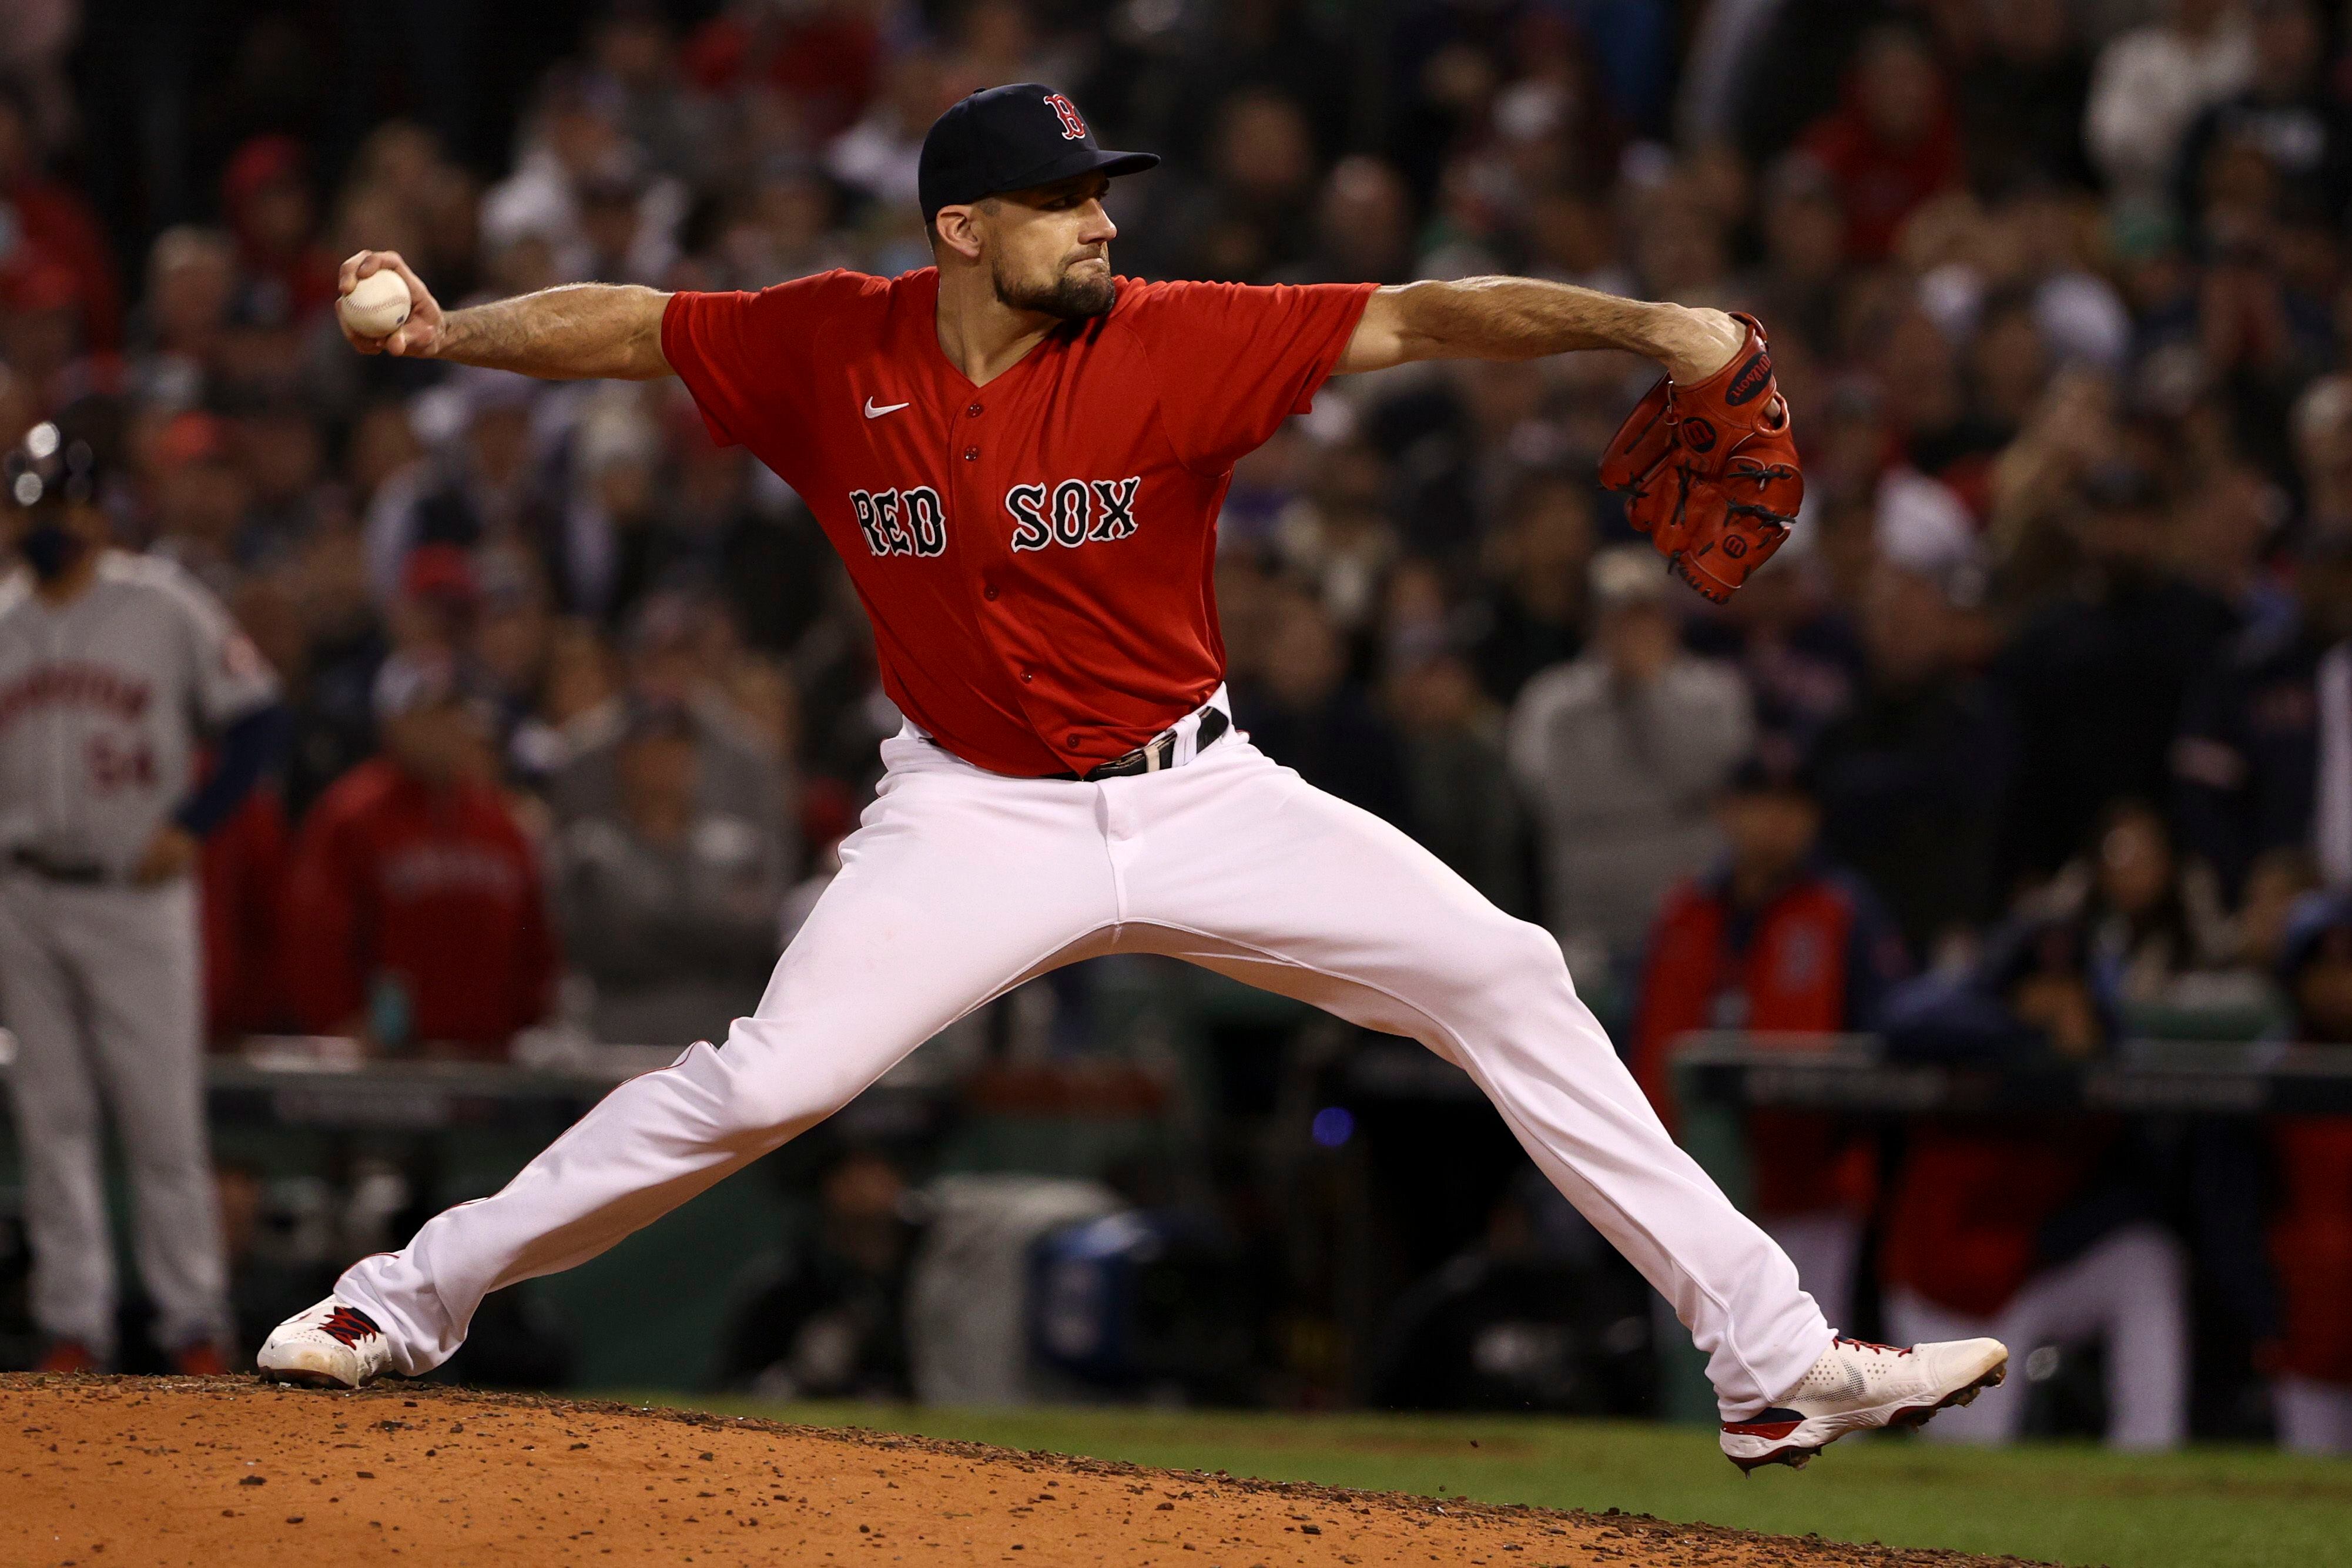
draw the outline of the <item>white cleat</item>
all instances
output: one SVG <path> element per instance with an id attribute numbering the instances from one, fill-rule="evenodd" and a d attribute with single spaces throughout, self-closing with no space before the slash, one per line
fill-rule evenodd
<path id="1" fill-rule="evenodd" d="M 358 1389 L 386 1372 L 390 1361 L 389 1345 L 379 1325 L 365 1313 L 331 1296 L 284 1321 L 268 1337 L 257 1356 L 257 1364 L 264 1380 L 322 1388 Z"/>
<path id="2" fill-rule="evenodd" d="M 1719 1441 L 1724 1454 L 1745 1472 L 1775 1462 L 1800 1468 L 1827 1444 L 1851 1433 L 1882 1427 L 1916 1427 L 1944 1408 L 1971 1403 L 1979 1392 L 2004 1381 L 2008 1358 L 2007 1347 L 1991 1338 L 1928 1343 L 1905 1349 L 1840 1337 L 1802 1379 L 1769 1408 L 1745 1419 L 1722 1425 Z"/>

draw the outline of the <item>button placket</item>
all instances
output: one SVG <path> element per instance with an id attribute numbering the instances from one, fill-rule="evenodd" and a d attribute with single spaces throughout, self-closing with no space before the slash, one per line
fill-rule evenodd
<path id="1" fill-rule="evenodd" d="M 982 462 L 982 451 L 969 423 L 986 413 L 986 401 L 975 395 L 950 416 L 947 447 L 951 458 L 960 452 L 961 462 L 950 462 L 951 484 L 961 502 L 960 515 L 968 521 L 962 535 L 984 603 L 994 604 L 1004 598 L 1003 584 L 991 579 L 991 571 L 1010 565 L 1009 544 L 998 531 L 998 499 L 991 493 L 992 478 Z M 987 620 L 987 640 L 1002 664 L 1015 679 L 1020 704 L 1040 739 L 1049 744 L 1067 721 L 1060 712 L 1040 713 L 1033 705 L 1037 667 L 1025 661 L 1024 650 L 1013 634 L 1024 630 L 1016 600 L 1009 600 Z"/>

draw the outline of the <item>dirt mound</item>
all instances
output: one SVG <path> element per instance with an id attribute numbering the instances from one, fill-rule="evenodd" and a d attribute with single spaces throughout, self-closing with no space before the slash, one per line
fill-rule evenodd
<path id="1" fill-rule="evenodd" d="M 719 1564 L 841 1563 L 1168 1564 L 1186 1568 L 1349 1564 L 1842 1565 L 1963 1568 L 1993 1559 L 1844 1546 L 1619 1516 L 1497 1507 L 1182 1472 L 865 1432 L 394 1383 L 352 1395 L 278 1389 L 247 1379 L 49 1378 L 0 1375 L 0 1563 L 86 1568 L 243 1568 L 424 1561 L 440 1568 L 644 1563 Z"/>

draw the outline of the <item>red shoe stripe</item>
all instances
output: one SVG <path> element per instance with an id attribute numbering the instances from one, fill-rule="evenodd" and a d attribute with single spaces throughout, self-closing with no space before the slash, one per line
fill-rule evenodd
<path id="1" fill-rule="evenodd" d="M 1775 1441 L 1788 1437 L 1802 1424 L 1802 1417 L 1796 1419 L 1746 1423 L 1725 1423 L 1721 1429 L 1726 1434 L 1763 1438 Z"/>

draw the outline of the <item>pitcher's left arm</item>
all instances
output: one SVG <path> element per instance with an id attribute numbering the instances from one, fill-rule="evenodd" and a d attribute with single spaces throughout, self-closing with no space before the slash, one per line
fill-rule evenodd
<path id="1" fill-rule="evenodd" d="M 1699 381 L 1723 368 L 1740 348 L 1746 333 L 1734 318 L 1720 310 L 1630 300 L 1575 286 L 1513 277 L 1485 277 L 1454 281 L 1426 281 L 1379 289 L 1370 300 L 1334 374 L 1357 374 L 1431 359 L 1522 360 L 1581 350 L 1613 349 L 1635 353 L 1658 361 L 1677 382 Z"/>
<path id="2" fill-rule="evenodd" d="M 1368 372 L 1434 358 L 1521 360 L 1580 350 L 1616 348 L 1657 360 L 1667 372 L 1626 419 L 1601 460 L 1601 482 L 1627 495 L 1627 519 L 1649 535 L 1674 572 L 1706 598 L 1724 603 L 1785 541 L 1801 502 L 1804 487 L 1786 401 L 1779 393 L 1761 325 L 1751 317 L 1663 302 L 1636 301 L 1560 283 L 1498 277 L 1386 287 L 1373 293 L 1336 369 L 1339 374 Z"/>

